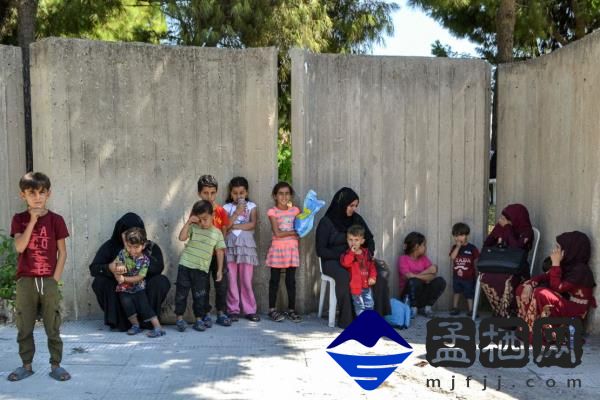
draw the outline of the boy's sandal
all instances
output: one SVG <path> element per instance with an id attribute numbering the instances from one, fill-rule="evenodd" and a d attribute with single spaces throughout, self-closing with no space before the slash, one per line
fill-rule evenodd
<path id="1" fill-rule="evenodd" d="M 232 322 L 238 322 L 239 320 L 239 314 L 237 313 L 233 313 L 229 315 Z"/>
<path id="2" fill-rule="evenodd" d="M 253 322 L 259 322 L 260 320 L 260 316 L 257 314 L 247 314 L 245 318 Z"/>
<path id="3" fill-rule="evenodd" d="M 231 320 L 226 314 L 222 314 L 217 317 L 216 323 L 222 326 L 227 326 L 225 327 L 231 326 Z"/>
<path id="4" fill-rule="evenodd" d="M 291 310 L 285 313 L 285 314 L 287 318 L 294 322 L 301 322 L 302 320 L 302 318 L 293 310 Z"/>
<path id="5" fill-rule="evenodd" d="M 281 313 L 275 310 L 273 310 L 269 312 L 268 315 L 270 318 L 272 320 L 276 322 L 280 322 L 284 320 L 285 318 Z"/>
<path id="6" fill-rule="evenodd" d="M 150 338 L 155 338 L 160 337 L 166 335 L 166 333 L 164 330 L 160 329 L 153 329 L 147 333 L 147 336 Z"/>
<path id="7" fill-rule="evenodd" d="M 205 331 L 207 329 L 203 321 L 202 320 L 198 320 L 194 323 L 193 328 L 195 330 L 201 332 Z"/>
<path id="8" fill-rule="evenodd" d="M 181 319 L 182 320 L 177 320 L 175 325 L 176 325 L 177 330 L 180 332 L 184 332 L 186 329 L 188 325 L 185 320 Z"/>
<path id="9" fill-rule="evenodd" d="M 128 335 L 134 335 L 138 334 L 142 332 L 142 329 L 137 325 L 132 325 L 132 326 L 127 332 Z"/>
<path id="10" fill-rule="evenodd" d="M 458 308 L 452 308 L 449 313 L 450 315 L 454 316 L 459 315 L 460 312 Z"/>
<path id="11" fill-rule="evenodd" d="M 19 381 L 23 379 L 27 378 L 34 374 L 34 372 L 25 368 L 21 366 L 17 368 L 12 372 L 8 375 L 7 379 L 10 381 Z"/>
<path id="12" fill-rule="evenodd" d="M 212 320 L 210 316 L 211 315 L 206 314 L 202 319 L 206 328 L 211 328 L 213 323 L 212 324 Z"/>
<path id="13" fill-rule="evenodd" d="M 57 367 L 53 369 L 52 369 L 48 376 L 50 376 L 54 379 L 58 381 L 66 381 L 70 379 L 71 378 L 70 374 L 63 368 L 61 367 Z"/>

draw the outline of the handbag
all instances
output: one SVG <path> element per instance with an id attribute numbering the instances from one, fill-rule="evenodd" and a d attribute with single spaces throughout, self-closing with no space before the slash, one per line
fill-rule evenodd
<path id="1" fill-rule="evenodd" d="M 498 273 L 519 274 L 527 269 L 528 264 L 527 259 L 528 251 L 520 248 L 502 247 L 490 246 L 492 247 L 483 247 L 481 251 L 477 266 L 478 271 L 484 273 Z"/>

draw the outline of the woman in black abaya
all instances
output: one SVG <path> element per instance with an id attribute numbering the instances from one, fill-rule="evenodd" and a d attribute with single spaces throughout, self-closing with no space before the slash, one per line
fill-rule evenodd
<path id="1" fill-rule="evenodd" d="M 122 216 L 116 223 L 111 238 L 100 247 L 90 266 L 90 273 L 94 277 L 92 288 L 97 298 L 99 305 L 104 312 L 104 323 L 114 329 L 125 331 L 131 326 L 124 313 L 115 290 L 117 282 L 109 266 L 115 259 L 119 251 L 124 248 L 122 234 L 128 229 L 134 227 L 145 228 L 142 219 L 136 214 L 131 212 Z M 161 274 L 164 268 L 163 253 L 158 245 L 149 241 L 144 251 L 150 257 L 150 264 L 146 278 L 146 293 L 150 305 L 159 317 L 161 306 L 170 288 L 170 283 L 167 277 Z M 151 328 L 150 323 L 148 326 L 143 328 Z"/>
<path id="2" fill-rule="evenodd" d="M 354 190 L 344 187 L 335 194 L 325 215 L 319 222 L 316 232 L 316 255 L 321 258 L 323 274 L 333 277 L 336 283 L 335 287 L 337 303 L 339 310 L 338 327 L 345 328 L 353 321 L 353 307 L 350 292 L 350 273 L 340 265 L 340 257 L 348 248 L 346 232 L 349 227 L 356 224 L 363 226 L 365 230 L 365 241 L 364 245 L 369 251 L 372 257 L 375 249 L 375 245 L 372 234 L 364 220 L 356 211 L 360 199 Z M 389 271 L 378 266 L 376 283 L 373 288 L 373 294 L 376 311 L 382 316 L 391 314 L 388 281 Z"/>

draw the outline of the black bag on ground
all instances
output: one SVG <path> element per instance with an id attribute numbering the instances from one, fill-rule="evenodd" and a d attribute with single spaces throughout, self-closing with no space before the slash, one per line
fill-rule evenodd
<path id="1" fill-rule="evenodd" d="M 527 269 L 528 264 L 527 259 L 528 252 L 526 250 L 518 248 L 500 247 L 483 247 L 481 251 L 477 266 L 478 271 L 484 273 L 501 273 L 518 274 Z"/>

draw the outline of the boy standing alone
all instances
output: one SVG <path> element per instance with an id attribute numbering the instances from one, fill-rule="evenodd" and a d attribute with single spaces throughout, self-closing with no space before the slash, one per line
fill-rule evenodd
<path id="1" fill-rule="evenodd" d="M 50 187 L 50 180 L 45 174 L 38 172 L 30 172 L 23 176 L 19 182 L 20 194 L 27 204 L 27 211 L 15 214 L 12 220 L 10 235 L 14 238 L 16 251 L 19 255 L 18 259 L 15 308 L 18 333 L 19 354 L 23 365 L 14 370 L 7 378 L 11 381 L 17 381 L 33 375 L 32 365 L 35 349 L 33 333 L 39 304 L 47 337 L 51 368 L 50 376 L 59 381 L 70 380 L 70 375 L 61 365 L 63 345 L 60 335 L 61 318 L 60 313 L 60 296 L 58 283 L 62 275 L 67 255 L 65 240 L 69 235 L 64 219 L 46 208 L 46 204 L 51 194 Z"/>

